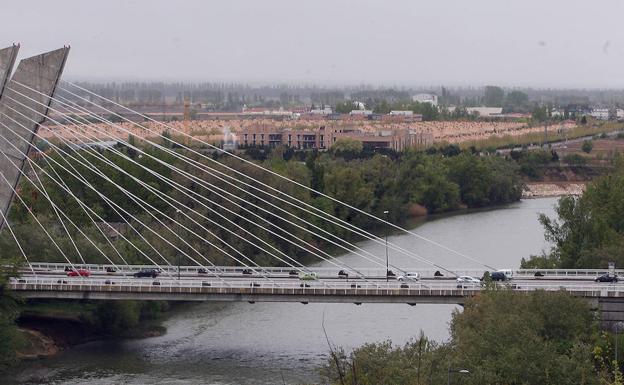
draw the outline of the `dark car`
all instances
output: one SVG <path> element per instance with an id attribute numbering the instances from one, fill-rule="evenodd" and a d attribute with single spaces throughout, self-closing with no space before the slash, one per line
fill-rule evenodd
<path id="1" fill-rule="evenodd" d="M 143 269 L 133 274 L 134 277 L 137 278 L 148 277 L 155 278 L 161 273 L 156 269 Z"/>
<path id="2" fill-rule="evenodd" d="M 251 269 L 243 269 L 242 274 L 245 275 L 252 275 L 253 273 Z"/>
<path id="3" fill-rule="evenodd" d="M 203 268 L 198 268 L 197 271 L 198 274 L 208 274 L 208 273 L 207 269 Z"/>
<path id="4" fill-rule="evenodd" d="M 492 281 L 506 281 L 507 279 L 507 277 L 504 272 L 492 272 L 490 275 Z"/>
<path id="5" fill-rule="evenodd" d="M 338 273 L 338 277 L 341 278 L 348 278 L 348 273 L 343 270 L 340 270 Z"/>
<path id="6" fill-rule="evenodd" d="M 616 275 L 605 274 L 600 276 L 595 279 L 595 282 L 610 282 L 614 283 L 618 282 L 618 276 Z"/>
<path id="7" fill-rule="evenodd" d="M 109 266 L 107 267 L 105 268 L 107 269 L 105 269 L 107 273 L 116 273 L 117 271 L 117 269 L 115 267 Z"/>

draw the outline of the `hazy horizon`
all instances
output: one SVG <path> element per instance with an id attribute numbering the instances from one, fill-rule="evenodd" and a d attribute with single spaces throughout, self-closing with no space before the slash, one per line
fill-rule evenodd
<path id="1" fill-rule="evenodd" d="M 87 2 L 76 0 L 41 1 L 25 0 L 3 5 L 5 18 L 0 26 L 1 46 L 21 42 L 20 59 L 66 45 L 72 45 L 64 76 L 68 80 L 104 82 L 109 81 L 181 81 L 232 82 L 256 85 L 279 84 L 341 87 L 362 85 L 401 88 L 419 88 L 496 85 L 521 88 L 624 89 L 620 66 L 624 61 L 624 32 L 619 25 L 624 3 L 612 0 L 594 2 L 554 0 L 544 3 L 534 0 L 503 2 L 492 0 L 472 1 L 448 0 L 426 3 L 398 0 L 392 2 L 370 1 L 317 1 L 313 3 L 270 0 L 259 2 L 240 0 L 217 3 L 190 0 L 180 3 L 158 0 Z"/>

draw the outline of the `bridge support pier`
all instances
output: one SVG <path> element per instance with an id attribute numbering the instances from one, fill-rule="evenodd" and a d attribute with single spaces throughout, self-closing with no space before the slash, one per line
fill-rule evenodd
<path id="1" fill-rule="evenodd" d="M 613 331 L 616 323 L 620 322 L 624 322 L 624 298 L 614 298 L 602 297 L 604 298 L 593 299 L 591 302 L 593 309 L 598 312 L 600 319 L 600 327 L 604 330 Z"/>

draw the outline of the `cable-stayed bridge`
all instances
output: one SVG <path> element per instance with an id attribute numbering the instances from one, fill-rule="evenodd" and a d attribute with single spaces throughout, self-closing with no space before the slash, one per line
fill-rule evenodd
<path id="1" fill-rule="evenodd" d="M 311 187 L 297 179 L 273 171 L 166 122 L 160 122 L 73 83 L 60 80 L 69 51 L 67 47 L 20 61 L 15 73 L 11 73 L 19 45 L 0 50 L 0 227 L 24 262 L 22 272 L 8 284 L 18 294 L 32 298 L 65 298 L 320 302 L 346 302 L 459 303 L 483 289 L 480 283 L 458 285 L 454 278 L 460 275 L 480 275 L 506 266 L 493 266 L 400 226 Z M 597 271 L 588 274 L 542 270 L 543 278 L 517 271 L 508 286 L 513 290 L 564 290 L 592 299 L 612 299 L 624 295 L 618 284 L 593 283 Z M 421 240 L 477 269 L 466 273 L 446 266 L 371 231 L 385 229 Z M 47 242 L 46 250 L 34 250 L 28 239 L 33 238 L 16 218 L 28 218 L 28 229 Z M 159 278 L 147 279 L 133 276 L 137 262 L 158 270 Z M 380 256 L 357 244 L 355 240 L 366 240 L 386 250 Z M 61 265 L 52 266 L 36 262 L 41 254 L 53 254 Z M 335 258 L 335 253 L 349 253 L 357 258 L 355 263 Z M 395 256 L 412 262 L 407 267 L 394 264 Z M 332 273 L 303 262 L 322 262 Z M 118 143 L 103 149 L 96 145 L 104 140 Z M 125 118 L 125 114 L 143 117 L 141 122 Z M 420 271 L 420 279 L 410 279 L 407 274 Z M 108 266 L 106 274 L 97 273 Z M 310 197 L 323 198 L 313 202 Z"/>

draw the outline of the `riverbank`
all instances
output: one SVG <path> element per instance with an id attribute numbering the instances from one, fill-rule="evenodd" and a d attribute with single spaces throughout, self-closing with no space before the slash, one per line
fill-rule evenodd
<path id="1" fill-rule="evenodd" d="M 161 323 L 166 319 L 159 314 L 144 318 L 132 326 L 128 325 L 112 333 L 105 323 L 116 323 L 114 319 L 110 318 L 102 319 L 101 314 L 98 314 L 98 306 L 91 303 L 61 302 L 47 301 L 43 303 L 27 304 L 20 314 L 16 321 L 22 342 L 17 350 L 16 355 L 19 360 L 28 360 L 53 357 L 62 351 L 89 342 L 105 340 L 138 339 L 161 336 L 166 334 L 166 329 Z"/>
<path id="2" fill-rule="evenodd" d="M 556 197 L 572 195 L 577 196 L 582 195 L 586 186 L 586 182 L 534 182 L 526 184 L 522 194 L 523 199 L 537 198 Z"/>

